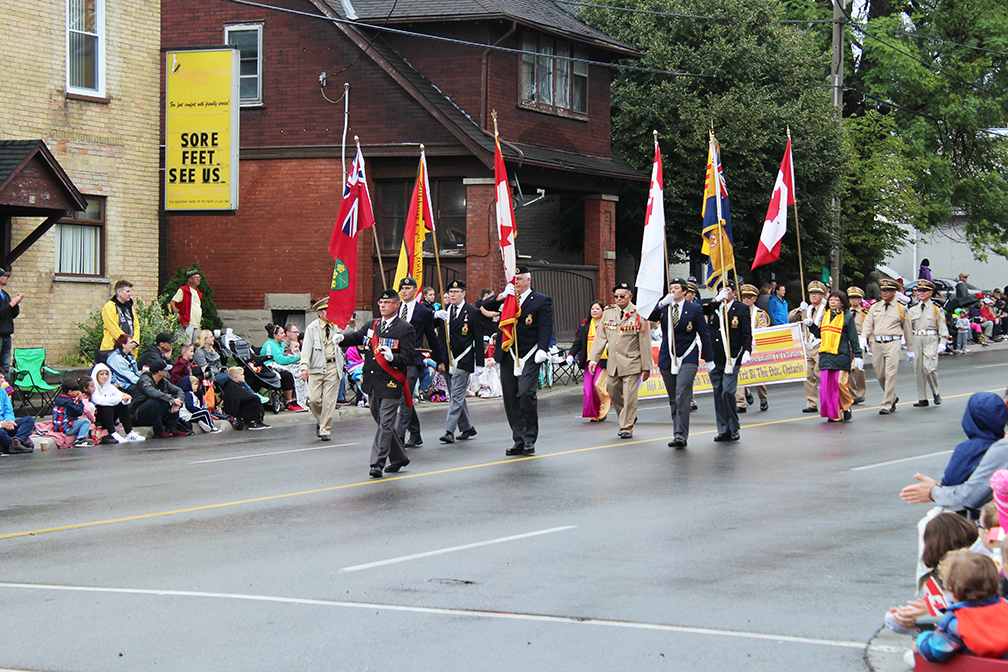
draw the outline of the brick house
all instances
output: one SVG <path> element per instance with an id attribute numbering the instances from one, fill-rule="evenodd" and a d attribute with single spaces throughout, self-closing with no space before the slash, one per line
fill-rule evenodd
<path id="1" fill-rule="evenodd" d="M 241 49 L 242 81 L 240 205 L 234 216 L 164 214 L 162 280 L 176 268 L 198 261 L 211 282 L 222 318 L 261 343 L 265 321 L 303 320 L 309 300 L 327 293 L 333 262 L 326 248 L 340 200 L 344 83 L 350 84 L 347 165 L 352 157 L 352 136 L 359 135 L 367 164 L 381 256 L 371 236 L 360 240 L 358 310 L 369 311 L 382 283 L 379 259 L 389 283 L 393 274 L 421 144 L 426 145 L 443 278 L 465 278 L 472 301 L 481 287 L 500 288 L 503 279 L 494 219 L 492 110 L 496 110 L 515 197 L 519 255 L 535 269 L 534 286 L 565 299 L 557 302 L 557 338 L 569 336 L 594 297 L 608 297 L 614 280 L 616 186 L 619 180 L 648 179 L 610 152 L 610 69 L 604 64 L 638 52 L 586 26 L 549 0 L 273 0 L 271 9 L 218 0 L 162 0 L 162 44 L 165 49 L 230 42 Z M 562 204 L 569 210 L 571 202 L 584 213 L 560 233 L 553 225 Z M 428 237 L 423 283 L 438 287 L 432 242 Z"/>
<path id="2" fill-rule="evenodd" d="M 82 332 L 74 325 L 109 299 L 115 281 L 125 278 L 134 283 L 134 295 L 149 303 L 157 293 L 158 207 L 158 85 L 160 34 L 160 1 L 142 0 L 127 5 L 99 0 L 40 0 L 36 2 L 7 2 L 0 4 L 0 161 L 0 216 L 3 258 L 14 267 L 8 291 L 26 294 L 15 326 L 14 347 L 46 346 L 52 363 L 61 355 L 76 352 Z"/>

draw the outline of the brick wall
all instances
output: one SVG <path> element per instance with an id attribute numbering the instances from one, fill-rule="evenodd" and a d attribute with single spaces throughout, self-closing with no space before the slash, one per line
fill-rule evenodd
<path id="1" fill-rule="evenodd" d="M 597 299 L 607 302 L 612 288 L 615 284 L 615 213 L 617 196 L 585 196 L 585 239 L 584 264 L 598 266 L 596 286 Z"/>

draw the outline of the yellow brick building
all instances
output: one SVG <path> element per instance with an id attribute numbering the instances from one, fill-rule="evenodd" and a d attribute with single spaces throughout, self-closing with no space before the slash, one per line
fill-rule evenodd
<path id="1" fill-rule="evenodd" d="M 74 325 L 109 300 L 115 282 L 124 278 L 134 283 L 133 296 L 147 303 L 155 298 L 158 287 L 159 207 L 160 0 L 137 0 L 127 3 L 98 0 L 13 0 L 0 3 L 0 140 L 42 140 L 88 203 L 88 209 L 54 225 L 14 261 L 8 292 L 25 294 L 19 318 L 15 320 L 14 347 L 47 346 L 51 364 L 61 355 L 75 352 L 82 332 Z M 8 254 L 44 221 L 36 217 L 1 217 L 3 254 Z"/>

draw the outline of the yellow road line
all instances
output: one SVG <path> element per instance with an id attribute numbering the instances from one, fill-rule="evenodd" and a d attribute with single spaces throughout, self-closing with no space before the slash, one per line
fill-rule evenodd
<path id="1" fill-rule="evenodd" d="M 0 540 L 31 536 L 107 525 L 224 508 L 342 490 L 387 482 L 433 476 L 526 461 L 557 457 L 623 446 L 660 441 L 667 441 L 675 437 L 667 436 L 648 439 L 624 440 L 619 442 L 538 455 L 516 457 L 471 465 L 467 465 L 413 474 L 408 474 L 321 488 L 241 500 L 131 516 L 0 535 Z M 743 425 L 742 429 L 795 422 L 805 420 L 819 419 L 820 416 L 809 414 L 805 416 Z M 695 433 L 691 436 L 713 434 L 716 430 L 707 430 Z M 973 392 L 943 397 L 949 399 L 972 395 Z M 865 411 L 874 410 L 873 406 L 856 410 Z"/>

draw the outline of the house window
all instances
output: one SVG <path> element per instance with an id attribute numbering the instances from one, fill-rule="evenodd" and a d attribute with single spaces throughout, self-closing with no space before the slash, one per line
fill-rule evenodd
<path id="1" fill-rule="evenodd" d="M 565 115 L 583 116 L 587 114 L 587 93 L 588 75 L 587 52 L 564 41 L 526 31 L 522 39 L 522 54 L 520 62 L 520 77 L 521 105 L 541 111 Z"/>
<path id="2" fill-rule="evenodd" d="M 104 246 L 105 198 L 101 197 L 86 196 L 87 208 L 82 212 L 75 212 L 72 216 L 59 221 L 55 226 L 55 274 L 60 275 L 102 277 L 104 273 Z"/>
<path id="3" fill-rule="evenodd" d="M 456 181 L 437 181 L 437 220 L 438 242 L 439 251 L 447 255 L 464 255 L 466 243 L 466 187 L 460 180 Z"/>
<path id="4" fill-rule="evenodd" d="M 67 0 L 67 92 L 103 96 L 105 87 L 104 76 L 105 28 L 105 0 Z"/>
<path id="5" fill-rule="evenodd" d="M 225 27 L 225 43 L 239 48 L 240 96 L 240 105 L 245 106 L 255 106 L 262 105 L 262 25 L 241 25 Z"/>
<path id="6" fill-rule="evenodd" d="M 436 180 L 431 185 L 433 202 L 432 210 L 436 218 L 435 225 L 438 237 L 438 251 L 447 255 L 464 255 L 466 240 L 466 188 L 461 180 Z M 383 253 L 398 254 L 404 238 L 407 210 L 414 185 L 413 181 L 380 181 L 375 183 L 373 206 L 379 238 Z M 433 241 L 431 236 L 427 236 L 423 250 L 434 254 Z"/>
<path id="7" fill-rule="evenodd" d="M 397 254 L 402 244 L 405 226 L 405 218 L 410 185 L 405 181 L 383 181 L 375 183 L 374 214 L 382 251 Z"/>

